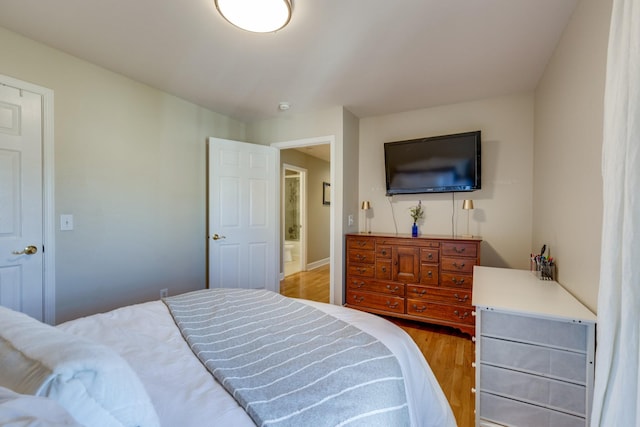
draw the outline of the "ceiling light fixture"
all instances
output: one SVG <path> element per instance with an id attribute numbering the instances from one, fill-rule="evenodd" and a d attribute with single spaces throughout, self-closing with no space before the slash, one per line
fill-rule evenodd
<path id="1" fill-rule="evenodd" d="M 260 33 L 264 33 L 277 31 L 287 25 L 291 18 L 292 6 L 292 0 L 215 0 L 216 7 L 221 15 L 229 22 L 235 26 L 248 31 Z"/>

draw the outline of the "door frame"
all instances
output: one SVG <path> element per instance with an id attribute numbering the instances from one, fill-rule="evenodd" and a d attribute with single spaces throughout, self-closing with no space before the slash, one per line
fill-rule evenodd
<path id="1" fill-rule="evenodd" d="M 336 283 L 340 283 L 342 279 L 342 269 L 338 272 L 336 266 L 336 245 L 340 245 L 340 249 L 342 248 L 341 243 L 342 236 L 336 236 L 336 218 L 337 212 L 342 212 L 342 201 L 335 196 L 336 180 L 337 153 L 336 146 L 336 139 L 334 135 L 316 137 L 272 143 L 269 145 L 279 150 L 304 147 L 307 146 L 330 144 L 330 182 L 335 184 L 330 187 L 330 198 L 331 202 L 330 207 L 330 293 L 329 301 L 333 304 L 341 298 L 336 299 L 334 289 Z M 279 265 L 283 264 L 279 253 Z M 280 198 L 280 191 L 278 191 L 278 198 Z M 276 242 L 280 246 L 282 242 Z M 279 202 L 278 209 L 281 209 Z M 278 233 L 278 240 L 281 234 Z"/>
<path id="2" fill-rule="evenodd" d="M 284 188 L 286 181 L 285 170 L 291 170 L 299 173 L 299 183 L 300 197 L 298 202 L 299 207 L 301 227 L 299 231 L 299 257 L 300 271 L 307 271 L 307 224 L 308 220 L 307 213 L 307 169 L 290 164 L 284 163 L 282 166 L 282 175 L 281 188 Z M 284 250 L 284 244 L 286 234 L 284 227 L 285 221 L 284 202 L 284 198 L 281 192 L 281 221 L 282 247 L 280 248 L 281 258 L 283 258 Z M 284 271 L 282 273 L 281 278 L 284 277 Z M 282 265 L 283 271 L 285 265 Z"/>
<path id="3" fill-rule="evenodd" d="M 0 74 L 0 84 L 31 92 L 40 95 L 42 99 L 42 175 L 43 183 L 42 192 L 43 210 L 42 214 L 43 222 L 43 320 L 48 324 L 55 325 L 55 246 L 54 171 L 54 94 L 53 90 L 11 77 Z"/>

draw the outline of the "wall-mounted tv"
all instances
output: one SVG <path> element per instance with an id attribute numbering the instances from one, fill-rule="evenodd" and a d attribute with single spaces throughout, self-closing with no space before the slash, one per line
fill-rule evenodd
<path id="1" fill-rule="evenodd" d="M 386 195 L 428 193 L 457 192 L 473 191 L 481 188 L 481 130 L 463 133 L 384 143 L 384 149 L 386 180 Z"/>

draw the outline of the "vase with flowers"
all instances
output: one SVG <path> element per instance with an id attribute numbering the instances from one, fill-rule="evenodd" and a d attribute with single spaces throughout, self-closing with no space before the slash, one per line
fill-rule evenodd
<path id="1" fill-rule="evenodd" d="M 424 210 L 421 204 L 421 201 L 419 201 L 418 205 L 414 206 L 409 209 L 410 213 L 410 217 L 411 216 L 413 220 L 412 231 L 412 237 L 417 237 L 418 235 L 418 228 L 417 221 L 422 218 L 423 218 L 424 214 Z"/>

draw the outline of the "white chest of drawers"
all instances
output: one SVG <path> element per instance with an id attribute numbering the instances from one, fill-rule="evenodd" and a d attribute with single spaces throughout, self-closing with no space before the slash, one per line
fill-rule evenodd
<path id="1" fill-rule="evenodd" d="M 596 316 L 556 282 L 539 280 L 530 271 L 475 266 L 474 270 L 473 303 L 476 308 L 476 426 L 584 427 L 589 425 L 594 375 Z"/>

